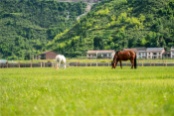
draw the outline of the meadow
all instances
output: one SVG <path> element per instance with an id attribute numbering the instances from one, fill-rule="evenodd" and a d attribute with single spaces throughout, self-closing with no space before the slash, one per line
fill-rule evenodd
<path id="1" fill-rule="evenodd" d="M 65 70 L 62 69 L 56 70 L 53 68 L 18 68 L 0 69 L 0 116 L 8 116 L 23 115 L 30 116 L 34 115 L 51 116 L 61 115 L 62 116 L 66 115 L 69 116 L 104 116 L 127 115 L 138 115 L 169 116 L 174 115 L 174 67 L 139 67 L 135 70 L 131 70 L 130 67 L 125 66 L 121 70 L 119 66 L 115 69 L 111 69 L 111 67 L 69 67 Z"/>

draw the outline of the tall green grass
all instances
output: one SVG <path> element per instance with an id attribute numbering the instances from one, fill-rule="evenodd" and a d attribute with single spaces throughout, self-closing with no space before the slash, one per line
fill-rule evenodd
<path id="1" fill-rule="evenodd" d="M 63 115 L 78 116 L 91 116 L 98 115 L 102 116 L 123 115 L 157 115 L 155 116 L 164 115 L 168 116 L 170 115 L 174 115 L 174 67 L 140 67 L 136 70 L 131 70 L 130 67 L 123 67 L 123 69 L 118 68 L 116 69 L 112 69 L 109 67 L 70 67 L 65 70 L 61 69 L 60 70 L 56 70 L 52 68 L 22 68 L 0 69 L 0 115 L 4 116 L 23 115 L 31 115 L 54 116 L 58 115 L 65 116 Z"/>

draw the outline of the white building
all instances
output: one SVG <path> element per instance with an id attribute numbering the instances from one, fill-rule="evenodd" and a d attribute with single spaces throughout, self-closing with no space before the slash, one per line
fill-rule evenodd
<path id="1" fill-rule="evenodd" d="M 135 51 L 137 55 L 137 59 L 145 59 L 147 57 L 146 48 L 144 47 L 141 47 L 137 48 L 128 48 L 123 50 L 131 50 Z"/>
<path id="2" fill-rule="evenodd" d="M 145 59 L 147 56 L 146 52 L 146 48 L 144 47 L 140 48 L 135 48 L 138 50 L 136 52 L 138 60 L 139 59 Z"/>
<path id="3" fill-rule="evenodd" d="M 123 50 L 131 50 L 135 51 L 137 55 L 137 59 L 151 59 L 162 58 L 164 53 L 165 53 L 165 52 L 164 48 L 159 48 L 161 47 L 157 48 L 150 48 L 141 47 L 137 48 L 128 48 Z"/>
<path id="4" fill-rule="evenodd" d="M 140 48 L 128 48 L 123 50 L 131 50 L 135 51 L 137 55 L 137 59 L 158 59 L 163 58 L 163 56 L 165 52 L 164 48 L 160 47 L 152 48 L 138 47 Z M 98 58 L 113 58 L 115 54 L 115 51 L 113 50 L 88 50 L 87 53 L 87 58 L 91 59 Z M 174 47 L 172 47 L 171 50 L 171 58 L 174 58 Z"/>
<path id="5" fill-rule="evenodd" d="M 162 58 L 163 55 L 165 51 L 164 48 L 148 48 L 146 49 L 147 57 L 145 58 L 150 59 Z"/>
<path id="6" fill-rule="evenodd" d="M 87 58 L 91 59 L 100 58 L 113 58 L 115 53 L 115 51 L 113 50 L 88 50 L 87 53 Z"/>

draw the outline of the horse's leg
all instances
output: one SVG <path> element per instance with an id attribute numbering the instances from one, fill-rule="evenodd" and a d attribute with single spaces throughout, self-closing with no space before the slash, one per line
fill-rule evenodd
<path id="1" fill-rule="evenodd" d="M 134 65 L 134 60 L 131 59 L 130 61 L 131 63 L 131 69 L 133 69 Z"/>
<path id="2" fill-rule="evenodd" d="M 122 61 L 120 59 L 120 66 L 122 70 Z"/>
<path id="3" fill-rule="evenodd" d="M 58 66 L 59 62 L 57 61 L 56 60 L 55 68 L 58 69 Z"/>
<path id="4" fill-rule="evenodd" d="M 132 59 L 132 66 L 133 68 L 131 69 L 135 68 L 134 65 L 134 59 Z"/>
<path id="5" fill-rule="evenodd" d="M 116 59 L 115 68 L 116 68 L 118 61 Z"/>
<path id="6" fill-rule="evenodd" d="M 61 62 L 58 62 L 57 67 L 57 69 L 59 69 L 61 64 Z"/>

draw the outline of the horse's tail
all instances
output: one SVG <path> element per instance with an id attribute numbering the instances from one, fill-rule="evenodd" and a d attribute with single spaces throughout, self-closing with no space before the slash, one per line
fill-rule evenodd
<path id="1" fill-rule="evenodd" d="M 134 64 L 134 67 L 136 70 L 137 66 L 137 56 L 135 52 Z"/>

